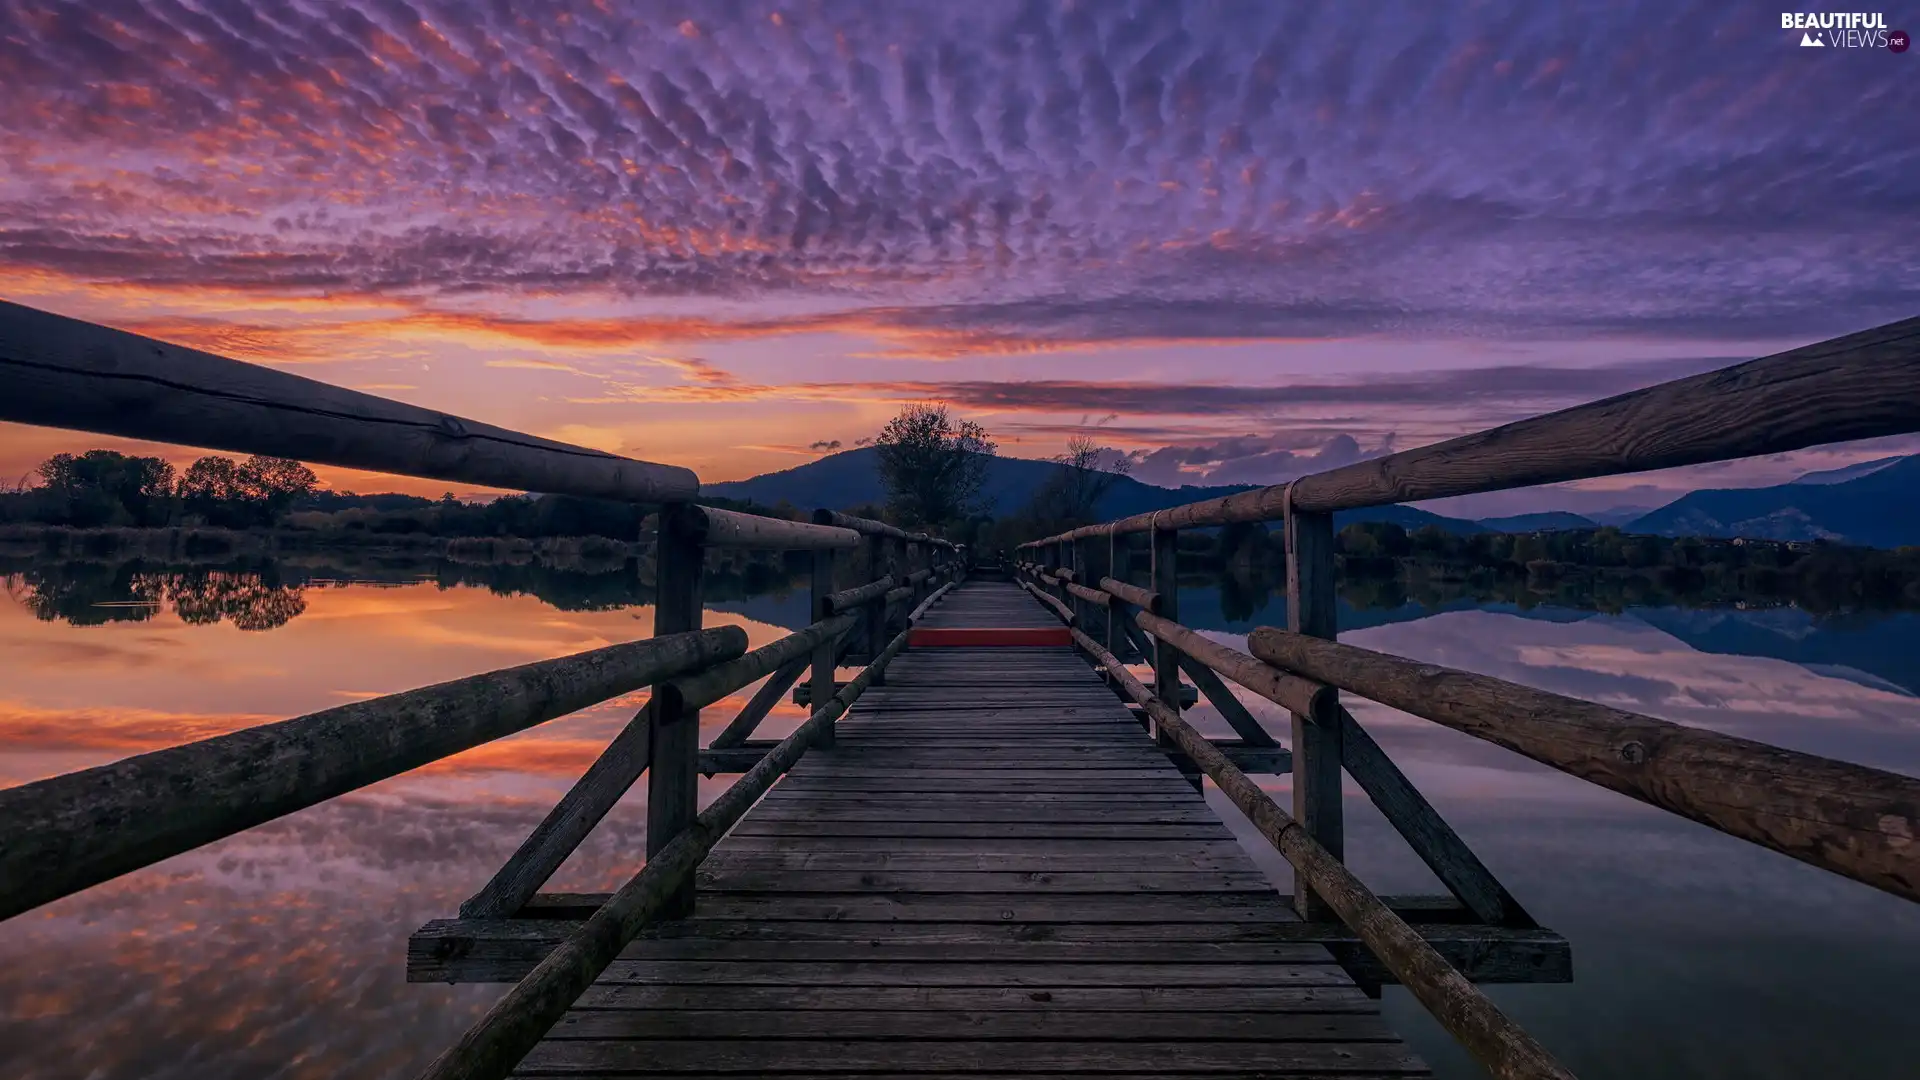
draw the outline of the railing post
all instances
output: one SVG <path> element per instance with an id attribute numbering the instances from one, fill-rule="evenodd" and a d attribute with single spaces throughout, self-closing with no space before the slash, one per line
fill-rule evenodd
<path id="1" fill-rule="evenodd" d="M 649 859 L 660 852 L 696 819 L 698 807 L 699 710 L 664 705 L 656 695 L 649 733 L 648 799 L 646 848 Z M 689 504 L 673 503 L 663 506 L 658 519 L 654 636 L 700 629 L 703 613 L 702 581 L 704 552 L 700 541 L 687 539 L 680 519 L 691 511 Z M 691 877 L 663 906 L 662 916 L 676 918 L 691 915 L 694 905 L 694 887 Z"/>
<path id="2" fill-rule="evenodd" d="M 828 638 L 815 647 L 812 656 L 809 709 L 818 709 L 831 700 L 837 692 L 835 687 L 836 657 L 839 644 L 838 639 Z M 834 590 L 835 551 L 831 548 L 812 551 L 811 595 L 814 620 L 828 618 L 826 599 Z M 835 739 L 834 724 L 830 721 L 821 727 L 813 745 L 819 747 L 833 746 Z"/>
<path id="3" fill-rule="evenodd" d="M 886 603 L 883 600 L 865 605 L 863 618 L 866 656 L 870 665 L 887 641 L 886 633 Z M 877 534 L 869 534 L 866 538 L 867 581 L 874 581 L 886 576 L 885 561 L 885 537 Z M 874 685 L 883 684 L 883 674 L 876 674 L 873 680 Z"/>
<path id="4" fill-rule="evenodd" d="M 1076 575 L 1078 581 L 1087 587 L 1098 589 L 1100 579 L 1110 574 L 1111 561 L 1106 545 L 1097 537 L 1087 537 L 1076 541 L 1077 555 Z M 1105 649 L 1114 650 L 1109 626 L 1111 606 L 1104 609 L 1089 603 L 1082 608 L 1081 628 L 1094 637 Z"/>
<path id="5" fill-rule="evenodd" d="M 1292 782 L 1293 814 L 1307 833 L 1336 859 L 1343 859 L 1342 751 L 1337 700 L 1330 693 L 1327 716 L 1315 717 L 1292 714 Z M 1289 625 L 1296 632 L 1333 641 L 1337 635 L 1333 514 L 1290 512 L 1285 521 Z M 1294 902 L 1300 918 L 1310 921 L 1328 921 L 1338 917 L 1296 873 Z"/>
<path id="6" fill-rule="evenodd" d="M 1161 615 L 1172 621 L 1178 620 L 1178 532 L 1174 529 L 1152 528 L 1151 533 L 1151 588 L 1160 595 Z M 1154 693 L 1157 698 L 1177 715 L 1181 711 L 1179 653 L 1171 644 L 1156 637 L 1151 660 L 1154 672 Z M 1184 752 L 1178 751 L 1168 735 L 1155 730 L 1156 740 L 1163 748 L 1171 748 L 1170 756 L 1196 791 L 1202 791 L 1205 783 L 1197 766 Z"/>
<path id="7" fill-rule="evenodd" d="M 1115 621 L 1123 616 L 1125 610 L 1119 603 L 1110 603 L 1107 609 L 1105 623 L 1106 647 L 1123 659 L 1128 655 L 1127 643 Z M 1118 547 L 1120 541 L 1118 536 L 1110 530 L 1107 535 L 1106 552 L 1106 563 L 1108 575 L 1122 581 L 1131 581 L 1127 576 L 1127 569 L 1120 561 Z"/>

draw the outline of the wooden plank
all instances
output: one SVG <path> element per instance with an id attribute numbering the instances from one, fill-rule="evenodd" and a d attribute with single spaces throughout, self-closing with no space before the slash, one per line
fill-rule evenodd
<path id="1" fill-rule="evenodd" d="M 1172 621 L 1178 621 L 1178 535 L 1175 530 L 1155 528 L 1150 534 L 1151 578 L 1153 591 L 1160 597 L 1160 614 Z M 1155 640 L 1150 655 L 1154 677 L 1153 688 L 1156 695 L 1171 708 L 1179 710 L 1179 653 L 1171 642 Z"/>
<path id="2" fill-rule="evenodd" d="M 773 835 L 808 839 L 827 836 L 864 837 L 963 837 L 984 840 L 1006 832 L 1004 823 L 923 822 L 818 822 L 796 821 L 760 822 L 749 820 L 736 827 L 736 835 Z M 1129 838 L 1148 839 L 1189 839 L 1212 840 L 1233 835 L 1217 822 L 1198 824 L 1149 824 L 1053 823 L 1037 822 L 1020 830 L 1022 836 L 1035 837 L 1097 839 Z"/>
<path id="3" fill-rule="evenodd" d="M 1164 1014 L 1150 1012 L 1101 1014 L 1091 1017 L 1048 1010 L 964 1012 L 839 1011 L 821 1012 L 710 1010 L 601 1010 L 575 1010 L 548 1034 L 551 1039 L 832 1040 L 1054 1040 L 1113 1043 L 1165 1040 Z M 1383 1042 L 1394 1038 L 1377 1016 L 1337 1013 L 1202 1013 L 1180 1021 L 1180 1037 L 1192 1041 Z"/>
<path id="4" fill-rule="evenodd" d="M 863 890 L 952 894 L 991 893 L 1214 893 L 1227 892 L 1259 895 L 1273 891 L 1272 883 L 1258 871 L 1175 872 L 1168 873 L 1131 869 L 1120 871 L 858 870 L 752 870 L 734 866 L 718 871 L 703 870 L 698 876 L 701 886 L 735 893 L 754 892 L 791 894 L 814 893 L 848 893 Z"/>
<path id="5" fill-rule="evenodd" d="M 691 1041 L 555 1040 L 540 1043 L 523 1062 L 524 1073 L 594 1070 L 644 1076 L 687 1072 L 750 1073 L 825 1071 L 838 1075 L 879 1070 L 962 1071 L 983 1069 L 1045 1071 L 1107 1071 L 1129 1069 L 1172 1075 L 1219 1072 L 1224 1069 L 1282 1072 L 1403 1071 L 1416 1075 L 1426 1071 L 1418 1059 L 1399 1043 L 1228 1043 L 1208 1042 L 1100 1043 L 795 1040 Z"/>
<path id="6" fill-rule="evenodd" d="M 1187 807 L 1175 804 L 1135 809 L 1108 806 L 1084 807 L 967 807 L 952 805 L 933 807 L 900 806 L 878 806 L 788 805 L 764 808 L 755 816 L 760 823 L 803 822 L 832 823 L 877 822 L 928 822 L 1056 825 L 1079 824 L 1192 825 L 1218 824 L 1218 820 L 1202 801 L 1195 799 Z"/>
<path id="7" fill-rule="evenodd" d="M 1332 694 L 1318 693 L 1309 704 L 1319 712 L 1291 714 L 1292 784 L 1293 818 L 1335 861 L 1343 858 L 1344 842 L 1340 727 L 1329 710 L 1336 707 Z M 1329 640 L 1338 636 L 1333 515 L 1295 512 L 1286 517 L 1286 530 L 1289 626 L 1299 633 Z M 1327 920 L 1335 917 L 1302 875 L 1295 875 L 1295 903 L 1303 919 Z"/>
<path id="8" fill-rule="evenodd" d="M 1231 836 L 1200 839 L 1145 839 L 1134 837 L 1103 839 L 1037 837 L 1022 831 L 1013 836 L 1006 829 L 993 838 L 951 837 L 871 837 L 849 836 L 812 838 L 804 847 L 805 852 L 906 852 L 971 854 L 1010 856 L 1043 854 L 1108 853 L 1116 860 L 1142 859 L 1197 850 L 1229 854 L 1227 845 L 1245 855 Z M 752 836 L 736 831 L 728 835 L 715 852 L 789 850 L 794 846 L 775 836 Z"/>
<path id="9" fill-rule="evenodd" d="M 797 988 L 816 986 L 1045 986 L 1058 985 L 1136 987 L 1207 986 L 1221 987 L 1284 986 L 1325 983 L 1334 964 L 1228 963 L 1163 963 L 1147 964 L 1058 962 L 1012 965 L 995 962 L 895 963 L 856 961 L 662 961 L 620 959 L 610 964 L 600 982 L 654 985 L 752 985 Z"/>
<path id="10" fill-rule="evenodd" d="M 1327 983 L 1227 988 L 1205 987 L 1104 987 L 1058 986 L 1043 988 L 921 987 L 815 987 L 799 997 L 780 987 L 597 985 L 581 997 L 577 1008 L 667 1012 L 720 1008 L 808 1013 L 867 1009 L 910 1013 L 948 1011 L 1080 1014 L 1145 1011 L 1183 1016 L 1246 1011 L 1268 1014 L 1304 1010 L 1372 1011 L 1375 1007 L 1356 987 L 1336 984 L 1337 969 L 1330 969 Z"/>
<path id="11" fill-rule="evenodd" d="M 857 852 L 783 849 L 764 851 L 717 851 L 702 864 L 705 869 L 721 874 L 742 870 L 793 871 L 803 870 L 872 871 L 942 871 L 1048 872 L 1112 870 L 1121 853 L 1108 851 L 1047 854 L 891 852 L 879 851 Z M 1166 873 L 1240 870 L 1247 864 L 1244 856 L 1234 852 L 1207 855 L 1198 843 L 1165 856 L 1132 856 L 1125 864 L 1129 869 Z"/>
<path id="12" fill-rule="evenodd" d="M 809 894 L 790 898 L 714 891 L 701 897 L 699 914 L 704 918 L 724 918 L 814 921 L 821 920 L 878 921 L 1094 923 L 1109 922 L 1266 922 L 1292 920 L 1292 912 L 1269 894 L 1197 894 L 1172 898 L 1144 897 L 1131 894 L 1086 894 L 1064 897 L 1029 894 L 969 894 L 961 895 L 890 893 Z"/>
<path id="13" fill-rule="evenodd" d="M 1920 897 L 1920 779 L 1673 723 L 1484 676 L 1263 628 L 1250 636 L 1250 649 L 1263 659 L 1510 749 L 1534 760 L 1714 828 L 1910 900 Z"/>

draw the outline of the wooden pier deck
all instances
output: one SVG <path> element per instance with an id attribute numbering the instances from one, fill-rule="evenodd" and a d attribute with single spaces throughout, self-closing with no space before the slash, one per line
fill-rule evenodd
<path id="1" fill-rule="evenodd" d="M 694 918 L 658 925 L 632 944 L 521 1064 L 518 1075 L 1028 1075 L 1407 1076 L 1425 1072 L 1323 945 L 1287 940 L 1293 910 L 1120 702 L 1070 647 L 910 649 L 838 724 L 837 744 L 810 752 L 716 847 L 701 869 Z M 1012 584 L 975 582 L 958 589 L 932 611 L 927 627 L 1047 627 L 1052 617 Z"/>

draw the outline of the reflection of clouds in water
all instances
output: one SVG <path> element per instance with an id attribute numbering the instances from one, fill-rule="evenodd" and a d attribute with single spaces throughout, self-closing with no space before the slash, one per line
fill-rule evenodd
<path id="1" fill-rule="evenodd" d="M 1572 986 L 1492 987 L 1496 1001 L 1586 1080 L 1907 1076 L 1911 1070 L 1909 995 L 1920 974 L 1920 908 L 1541 766 L 1508 751 L 1411 716 L 1345 695 L 1350 709 L 1534 916 L 1572 941 L 1576 982 Z M 1352 645 L 1491 675 L 1680 722 L 1885 768 L 1914 772 L 1920 761 L 1920 701 L 1779 660 L 1700 652 L 1629 617 L 1554 623 L 1489 612 L 1459 612 L 1342 635 Z M 1435 892 L 1440 885 L 1350 780 L 1347 787 L 1346 858 L 1365 881 L 1382 892 Z M 1395 990 L 1383 1002 L 1390 1020 L 1446 1078 L 1483 1075 L 1405 993 Z M 1290 883 L 1290 870 L 1215 792 L 1210 799 L 1277 883 Z M 1255 700 L 1256 711 L 1275 732 L 1286 731 L 1285 716 Z M 1268 783 L 1286 804 L 1286 781 Z M 1244 648 L 1244 637 L 1208 636 Z"/>
<path id="2" fill-rule="evenodd" d="M 456 1038 L 502 988 L 409 985 L 404 982 L 405 938 L 426 919 L 450 915 L 500 864 L 646 699 L 642 690 L 227 839 L 0 924 L 0 1072 L 11 1078 L 408 1076 Z M 10 660 L 29 654 L 47 663 L 9 667 L 5 699 L 0 701 L 0 785 L 14 784 L 341 703 L 341 693 L 386 693 L 635 636 L 651 624 L 651 612 L 557 612 L 529 598 L 411 586 L 310 590 L 314 611 L 267 636 L 185 627 L 165 612 L 146 623 L 81 628 L 33 622 L 21 608 L 0 603 L 0 648 Z M 612 889 L 639 868 L 645 848 L 644 780 L 558 872 L 549 887 L 564 890 Z M 709 625 L 743 624 L 754 647 L 786 632 L 736 615 L 712 613 Z M 751 686 L 702 713 L 708 737 L 750 696 Z M 762 728 L 769 737 L 792 729 L 802 710 L 782 703 Z M 715 797 L 734 777 L 701 781 L 702 799 Z M 449 649 L 450 637 L 481 645 Z"/>

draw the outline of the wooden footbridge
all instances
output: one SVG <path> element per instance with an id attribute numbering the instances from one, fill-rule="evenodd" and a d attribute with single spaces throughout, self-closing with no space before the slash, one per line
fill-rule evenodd
<path id="1" fill-rule="evenodd" d="M 374 699 L 0 791 L 0 919 L 261 823 L 621 694 L 652 688 L 647 703 L 500 870 L 459 908 L 411 937 L 409 979 L 511 983 L 501 1000 L 424 1074 L 436 1080 L 516 1076 L 1410 1076 L 1425 1068 L 1377 1015 L 1379 987 L 1400 982 L 1497 1077 L 1571 1075 L 1479 991 L 1476 983 L 1571 979 L 1568 942 L 1534 922 L 1339 702 L 1341 692 L 1364 696 L 1897 896 L 1920 901 L 1920 780 L 1774 747 L 1337 643 L 1332 515 L 1339 510 L 1711 461 L 1920 430 L 1920 318 L 1254 492 L 1080 529 L 1023 546 L 1009 562 L 1015 581 L 969 579 L 970 553 L 942 539 L 826 510 L 799 522 L 702 507 L 692 472 L 573 447 L 13 305 L 0 304 L 0 419 L 471 483 L 658 504 L 653 637 Z M 1243 654 L 1179 624 L 1178 531 L 1268 520 L 1286 529 L 1290 628 L 1256 629 Z M 702 629 L 701 570 L 711 548 L 811 551 L 814 623 L 753 651 L 738 628 Z M 1440 896 L 1377 897 L 1343 865 L 1342 772 L 1378 806 L 1448 890 Z M 543 892 L 553 872 L 640 777 L 646 776 L 648 840 L 629 882 L 606 896 Z M 1199 793 L 1208 779 L 1293 867 L 1293 892 L 1277 892 Z M 762 718 L 791 690 L 812 712 L 787 738 L 753 739 Z M 1181 714 L 1204 697 L 1235 731 L 1231 740 L 1202 737 Z M 701 711 L 759 684 L 749 701 L 701 746 Z M 1254 697 L 1291 715 L 1284 743 L 1246 708 Z M 1290 812 L 1248 778 L 1265 772 L 1291 776 Z M 742 775 L 704 809 L 695 792 L 701 773 Z"/>

